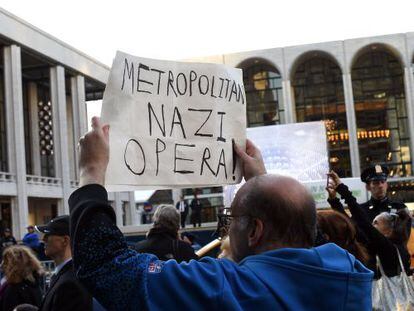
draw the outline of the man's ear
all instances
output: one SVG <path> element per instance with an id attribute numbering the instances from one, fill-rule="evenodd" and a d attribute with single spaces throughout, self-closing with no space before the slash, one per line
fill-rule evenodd
<path id="1" fill-rule="evenodd" d="M 65 235 L 66 236 L 62 236 L 64 237 L 64 241 L 66 245 L 70 245 L 70 237 Z"/>
<path id="2" fill-rule="evenodd" d="M 260 244 L 262 241 L 264 234 L 264 224 L 262 220 L 255 218 L 254 218 L 252 223 L 250 225 L 251 229 L 250 227 L 248 238 L 248 245 L 253 248 Z"/>

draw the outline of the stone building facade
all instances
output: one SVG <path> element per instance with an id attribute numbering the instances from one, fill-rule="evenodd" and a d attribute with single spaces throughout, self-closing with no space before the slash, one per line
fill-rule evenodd
<path id="1" fill-rule="evenodd" d="M 326 123 L 330 166 L 343 177 L 359 177 L 361 171 L 372 163 L 380 163 L 388 167 L 390 172 L 389 187 L 390 196 L 408 203 L 410 208 L 414 208 L 413 152 L 414 148 L 414 33 L 406 33 L 373 37 L 252 51 L 190 59 L 189 61 L 225 64 L 243 69 L 247 103 L 247 127 L 322 120 Z M 175 190 L 174 197 L 178 198 L 180 192 Z"/>
<path id="2" fill-rule="evenodd" d="M 109 68 L 88 56 L 0 8 L 0 230 L 10 226 L 17 239 L 25 233 L 27 225 L 42 224 L 54 217 L 68 212 L 67 201 L 71 193 L 78 186 L 79 172 L 76 164 L 78 159 L 77 143 L 80 136 L 87 132 L 87 102 L 102 99 L 105 84 L 109 75 Z M 110 194 L 110 198 L 117 213 L 119 225 L 133 223 L 135 215 L 135 203 L 134 192 L 127 193 Z"/>

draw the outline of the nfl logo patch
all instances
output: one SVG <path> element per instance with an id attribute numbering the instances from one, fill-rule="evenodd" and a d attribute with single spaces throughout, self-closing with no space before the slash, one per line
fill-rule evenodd
<path id="1" fill-rule="evenodd" d="M 162 269 L 162 263 L 160 262 L 151 262 L 148 267 L 148 273 L 160 273 Z"/>

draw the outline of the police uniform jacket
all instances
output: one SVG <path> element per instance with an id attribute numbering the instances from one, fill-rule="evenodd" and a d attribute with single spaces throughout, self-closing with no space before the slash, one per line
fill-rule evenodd
<path id="1" fill-rule="evenodd" d="M 383 198 L 385 199 L 379 200 L 375 199 L 371 197 L 372 198 L 368 201 L 362 204 L 360 204 L 360 206 L 366 213 L 368 217 L 371 222 L 375 219 L 375 217 L 382 213 L 382 212 L 395 213 L 400 210 L 406 209 L 407 208 L 405 204 L 391 201 L 388 197 Z"/>

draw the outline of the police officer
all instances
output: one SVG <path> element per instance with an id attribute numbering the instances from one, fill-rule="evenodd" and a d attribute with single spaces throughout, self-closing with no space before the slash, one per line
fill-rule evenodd
<path id="1" fill-rule="evenodd" d="M 383 212 L 396 213 L 398 210 L 407 208 L 405 204 L 391 201 L 387 196 L 388 182 L 387 184 L 388 170 L 385 166 L 377 164 L 367 168 L 362 172 L 361 176 L 361 180 L 366 184 L 366 188 L 371 194 L 370 200 L 360 205 L 366 212 L 371 221 L 372 222 L 376 216 Z"/>

